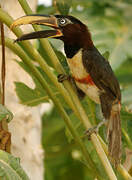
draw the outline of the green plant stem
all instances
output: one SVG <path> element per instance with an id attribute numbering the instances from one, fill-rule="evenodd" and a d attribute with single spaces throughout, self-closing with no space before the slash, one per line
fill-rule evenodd
<path id="1" fill-rule="evenodd" d="M 132 180 L 132 177 L 130 175 L 122 165 L 120 164 L 117 168 L 118 171 L 122 176 L 125 180 Z M 108 148 L 100 136 L 98 136 L 98 140 L 99 139 L 106 154 L 108 155 Z"/>
<path id="2" fill-rule="evenodd" d="M 131 140 L 128 135 L 124 128 L 122 128 L 122 131 L 125 138 L 127 142 L 129 148 L 132 150 L 132 144 Z"/>
<path id="3" fill-rule="evenodd" d="M 48 95 L 52 100 L 59 111 L 61 115 L 68 127 L 71 133 L 75 139 L 79 146 L 88 164 L 90 164 L 90 166 L 96 175 L 94 175 L 98 177 L 97 178 L 101 180 L 103 178 L 98 174 L 100 174 L 93 162 L 86 149 L 86 148 L 83 143 L 81 139 L 76 132 L 69 118 L 69 117 L 65 111 L 61 104 L 58 100 L 54 94 L 51 90 L 49 86 L 41 74 L 33 64 L 31 60 L 17 44 L 14 45 L 12 40 L 11 40 L 7 38 L 6 37 L 5 42 L 7 47 L 9 48 L 22 59 L 25 64 L 27 64 L 27 65 L 39 81 L 44 89 L 47 93 Z"/>
<path id="4" fill-rule="evenodd" d="M 93 102 L 89 99 L 87 99 L 88 106 L 90 110 L 91 115 L 92 119 L 91 117 L 92 121 L 92 123 L 94 126 L 97 125 L 96 119 L 96 115 L 95 106 L 94 102 Z"/>

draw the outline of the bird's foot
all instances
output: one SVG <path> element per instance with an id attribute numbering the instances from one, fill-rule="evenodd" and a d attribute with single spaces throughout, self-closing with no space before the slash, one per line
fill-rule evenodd
<path id="1" fill-rule="evenodd" d="M 103 121 L 101 121 L 98 125 L 88 129 L 85 133 L 88 137 L 89 140 L 91 140 L 91 136 L 93 133 L 97 134 L 99 130 L 100 127 L 106 123 L 106 120 L 104 118 Z"/>
<path id="2" fill-rule="evenodd" d="M 62 83 L 63 81 L 68 80 L 71 84 L 72 86 L 75 90 L 77 94 L 81 101 L 84 97 L 85 95 L 85 94 L 82 90 L 78 88 L 73 77 L 70 75 L 63 74 L 59 74 L 57 78 L 58 78 L 58 82 Z"/>
<path id="3" fill-rule="evenodd" d="M 95 127 L 90 128 L 87 130 L 86 130 L 85 134 L 88 138 L 88 140 L 91 140 L 91 136 L 93 133 L 97 134 L 98 133 L 98 129 L 96 125 Z"/>
<path id="4" fill-rule="evenodd" d="M 62 83 L 62 82 L 66 80 L 70 80 L 71 78 L 71 76 L 69 75 L 63 74 L 59 74 L 57 78 L 58 78 L 58 82 Z"/>

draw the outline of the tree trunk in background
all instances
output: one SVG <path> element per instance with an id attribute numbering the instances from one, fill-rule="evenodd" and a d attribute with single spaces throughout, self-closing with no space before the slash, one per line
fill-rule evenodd
<path id="1" fill-rule="evenodd" d="M 34 85 L 31 78 L 29 77 L 27 73 L 23 71 L 20 67 L 13 59 L 18 59 L 18 57 L 13 54 L 10 50 L 6 48 L 6 101 L 6 105 L 10 111 L 12 111 L 14 115 L 14 118 L 9 125 L 9 129 L 12 135 L 12 154 L 17 157 L 20 157 L 22 166 L 28 175 L 31 180 L 42 180 L 43 178 L 43 152 L 41 146 L 41 124 L 40 117 L 39 108 L 36 107 L 34 108 L 27 107 L 20 104 L 19 105 L 19 100 L 16 95 L 15 90 L 14 81 L 20 81 L 25 83 L 31 87 L 35 86 Z M 1 0 L 0 2 L 3 9 L 5 10 L 15 19 L 25 14 L 22 9 L 17 0 Z M 34 12 L 37 4 L 37 0 L 27 0 L 27 1 Z M 7 37 L 16 38 L 14 34 L 10 31 L 10 29 L 4 26 L 5 28 L 5 34 Z M 27 32 L 27 31 L 31 31 L 31 25 L 24 27 L 23 26 L 23 30 Z"/>

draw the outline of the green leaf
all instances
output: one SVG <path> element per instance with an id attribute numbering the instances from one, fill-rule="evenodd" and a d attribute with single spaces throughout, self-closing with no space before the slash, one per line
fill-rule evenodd
<path id="1" fill-rule="evenodd" d="M 8 120 L 6 121 L 9 122 L 13 119 L 13 115 L 12 112 L 9 111 L 6 107 L 1 104 L 0 105 L 0 122 L 3 118 L 4 119 Z"/>
<path id="2" fill-rule="evenodd" d="M 50 59 L 49 58 L 49 57 L 46 51 L 42 46 L 39 40 L 36 41 L 37 47 L 37 49 L 38 51 L 44 59 L 49 66 L 53 68 L 53 66 Z M 42 28 L 43 28 L 43 27 L 42 26 Z"/>
<path id="3" fill-rule="evenodd" d="M 83 137 L 85 130 L 85 129 L 82 124 L 76 116 L 72 113 L 70 116 L 71 121 L 75 129 L 81 137 L 82 135 Z M 68 128 L 66 128 L 65 132 L 68 139 L 68 142 L 71 143 L 73 139 L 73 137 L 70 132 Z"/>
<path id="4" fill-rule="evenodd" d="M 19 82 L 15 82 L 16 89 L 15 89 L 18 96 L 20 100 L 20 104 L 21 103 L 28 106 L 35 106 L 40 104 L 41 103 L 49 101 L 49 97 L 45 95 L 44 96 L 44 92 L 41 93 L 41 91 L 38 91 L 40 90 L 36 88 L 34 89 L 29 88 L 28 86 L 23 83 Z"/>
<path id="5" fill-rule="evenodd" d="M 28 176 L 26 174 L 20 165 L 20 162 L 18 158 L 16 158 L 10 154 L 4 151 L 0 150 L 0 179 L 11 180 L 29 180 Z"/>
<path id="6" fill-rule="evenodd" d="M 58 50 L 57 51 L 57 47 L 56 49 L 51 43 L 51 45 L 57 56 L 59 60 L 66 72 L 68 75 L 70 72 L 70 71 L 66 58 L 62 52 Z"/>
<path id="7" fill-rule="evenodd" d="M 43 88 L 40 83 L 31 72 L 29 68 L 22 62 L 15 61 L 32 77 L 32 78 L 35 84 L 35 88 L 33 89 L 29 87 L 25 84 L 21 82 L 15 82 L 16 89 L 15 89 L 18 96 L 20 100 L 20 104 L 21 103 L 28 106 L 35 106 L 41 104 L 39 103 L 48 102 L 49 100 L 49 98 Z M 52 88 L 55 93 L 55 97 L 58 93 L 55 87 L 47 76 L 42 70 L 40 67 L 37 67 L 40 72 L 46 80 L 51 88 Z"/>
<path id="8" fill-rule="evenodd" d="M 56 5 L 58 10 L 60 13 L 60 14 L 67 15 L 69 14 L 69 12 L 72 0 L 60 0 L 62 1 L 58 0 L 57 1 Z"/>
<path id="9" fill-rule="evenodd" d="M 37 11 L 36 9 L 37 13 L 38 14 L 54 14 L 55 12 L 55 10 L 53 6 L 46 6 L 42 4 L 41 4 L 37 6 Z"/>

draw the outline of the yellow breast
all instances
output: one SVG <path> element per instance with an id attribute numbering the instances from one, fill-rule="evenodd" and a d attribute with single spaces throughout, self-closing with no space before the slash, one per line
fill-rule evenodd
<path id="1" fill-rule="evenodd" d="M 82 62 L 82 50 L 80 50 L 77 54 L 72 57 L 74 58 L 68 58 L 67 61 L 68 59 L 68 64 L 70 69 L 73 76 L 80 79 L 86 77 L 88 74 L 85 69 Z"/>

